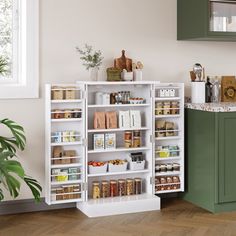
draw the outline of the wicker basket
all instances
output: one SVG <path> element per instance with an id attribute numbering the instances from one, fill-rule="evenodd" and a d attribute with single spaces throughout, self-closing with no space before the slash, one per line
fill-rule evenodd
<path id="1" fill-rule="evenodd" d="M 107 81 L 121 81 L 121 74 L 122 70 L 117 68 L 108 68 L 107 71 Z"/>

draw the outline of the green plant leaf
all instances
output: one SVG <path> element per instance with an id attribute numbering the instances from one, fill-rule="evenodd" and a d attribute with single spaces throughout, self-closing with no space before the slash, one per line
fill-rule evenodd
<path id="1" fill-rule="evenodd" d="M 2 189 L 0 187 L 0 203 L 4 198 L 4 197 Z"/>
<path id="2" fill-rule="evenodd" d="M 32 193 L 36 201 L 36 202 L 40 202 L 41 200 L 40 195 L 41 197 L 42 188 L 37 181 L 37 180 L 34 179 L 30 177 L 26 177 L 25 175 L 24 180 L 25 182 L 31 190 Z"/>
<path id="3" fill-rule="evenodd" d="M 0 120 L 0 124 L 2 124 L 8 127 L 10 130 L 13 136 L 14 137 L 8 138 L 0 136 L 0 143 L 1 147 L 15 153 L 16 151 L 16 147 L 20 149 L 20 150 L 24 150 L 26 142 L 26 138 L 24 134 L 24 130 L 23 127 L 17 124 L 13 121 L 8 119 L 3 119 L 5 120 Z"/>

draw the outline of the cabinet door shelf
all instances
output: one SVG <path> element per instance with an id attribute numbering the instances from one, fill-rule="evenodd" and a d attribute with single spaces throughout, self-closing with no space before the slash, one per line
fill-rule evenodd
<path id="1" fill-rule="evenodd" d="M 88 105 L 88 108 L 117 108 L 128 107 L 132 107 L 130 108 L 135 107 L 147 107 L 151 105 L 149 104 L 109 104 L 111 105 L 107 104 L 109 105 Z"/>
<path id="2" fill-rule="evenodd" d="M 182 99 L 179 97 L 162 97 L 164 98 L 160 97 L 155 98 L 155 101 L 177 101 Z"/>
<path id="3" fill-rule="evenodd" d="M 90 129 L 89 128 L 88 133 L 104 133 L 113 132 L 117 132 L 132 131 L 142 131 L 149 130 L 149 128 L 147 127 L 142 127 L 138 128 L 130 128 L 124 129 L 126 128 L 109 129 Z"/>
<path id="4" fill-rule="evenodd" d="M 171 172 L 161 172 L 155 173 L 155 176 L 175 176 L 176 175 L 177 176 L 181 174 L 181 172 L 179 171 L 175 171 Z"/>
<path id="5" fill-rule="evenodd" d="M 82 118 L 70 118 L 66 119 L 53 119 L 50 121 L 56 123 L 65 122 L 75 122 L 82 121 Z"/>
<path id="6" fill-rule="evenodd" d="M 74 100 L 70 99 L 72 100 L 51 100 L 52 105 L 53 104 L 64 103 L 82 103 L 82 100 L 80 99 L 72 99 Z"/>
<path id="7" fill-rule="evenodd" d="M 175 189 L 171 190 L 165 190 L 161 191 L 157 191 L 154 193 L 158 195 L 159 194 L 173 193 L 182 192 L 184 191 L 180 189 L 179 189 Z"/>
<path id="8" fill-rule="evenodd" d="M 83 143 L 81 142 L 62 142 L 58 143 L 51 143 L 51 146 L 70 146 L 79 145 L 83 145 Z"/>
<path id="9" fill-rule="evenodd" d="M 71 164 L 53 164 L 52 163 L 51 168 L 68 168 L 75 167 L 79 167 L 83 165 L 82 163 L 73 163 Z"/>
<path id="10" fill-rule="evenodd" d="M 181 139 L 181 137 L 179 136 L 170 136 L 168 137 L 158 137 L 154 139 L 157 141 L 166 140 L 170 140 Z"/>
<path id="11" fill-rule="evenodd" d="M 55 204 L 53 205 L 60 204 L 72 203 L 77 202 L 81 202 L 84 200 L 81 198 L 77 198 L 79 199 L 71 199 L 65 200 L 51 201 L 51 204 Z"/>
<path id="12" fill-rule="evenodd" d="M 181 157 L 174 157 L 162 158 L 156 157 L 155 160 L 158 161 L 175 161 L 176 159 L 176 161 L 181 159 Z"/>
<path id="13" fill-rule="evenodd" d="M 124 148 L 110 149 L 94 150 L 90 150 L 89 149 L 88 154 L 105 153 L 118 152 L 129 152 L 138 151 L 142 151 L 149 150 L 149 148 L 147 147 L 141 147 L 139 148 Z"/>
<path id="14" fill-rule="evenodd" d="M 98 174 L 88 174 L 88 177 L 91 177 L 89 178 L 93 177 L 108 176 L 123 175 L 139 174 L 146 173 L 150 172 L 151 171 L 146 169 L 144 170 L 136 171 L 132 171 L 128 170 L 123 172 L 109 172 Z"/>
<path id="15" fill-rule="evenodd" d="M 73 180 L 69 181 L 70 180 L 66 181 L 59 181 L 61 182 L 57 181 L 59 182 L 53 181 L 52 180 L 51 185 L 54 186 L 66 185 L 75 184 L 82 183 L 82 180 L 75 180 L 71 181 Z"/>
<path id="16" fill-rule="evenodd" d="M 157 119 L 170 118 L 179 118 L 182 116 L 180 115 L 156 115 L 155 118 Z"/>

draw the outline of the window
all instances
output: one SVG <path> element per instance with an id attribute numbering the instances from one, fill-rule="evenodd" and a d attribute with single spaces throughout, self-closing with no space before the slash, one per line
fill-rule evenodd
<path id="1" fill-rule="evenodd" d="M 38 9 L 39 11 L 38 0 L 0 0 L 0 56 L 8 60 L 8 71 L 4 76 L 0 76 L 0 98 L 38 98 Z"/>

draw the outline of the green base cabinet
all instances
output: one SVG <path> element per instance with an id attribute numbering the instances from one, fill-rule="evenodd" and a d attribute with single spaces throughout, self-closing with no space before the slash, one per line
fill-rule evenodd
<path id="1" fill-rule="evenodd" d="M 186 123 L 185 121 L 186 129 L 185 138 L 186 142 L 185 146 L 186 164 L 186 191 L 183 195 L 184 199 L 196 205 L 214 213 L 226 211 L 236 211 L 236 146 L 236 112 L 209 112 L 190 109 L 186 109 Z"/>
<path id="2" fill-rule="evenodd" d="M 228 29 L 229 28 L 221 30 L 217 29 L 215 30 L 210 28 L 211 22 L 211 3 L 217 1 L 209 0 L 177 0 L 177 40 L 212 41 L 236 41 L 236 30 Z M 219 7 L 218 6 L 218 10 L 217 14 L 223 18 L 224 14 L 228 17 L 229 21 L 233 18 L 230 18 L 235 14 L 233 10 L 231 12 L 230 8 L 235 7 L 236 2 L 230 1 L 231 6 L 228 7 L 227 12 L 225 12 L 225 5 L 224 5 L 226 1 L 223 0 L 217 3 L 223 5 Z M 231 16 L 227 15 L 229 14 L 234 14 Z"/>

